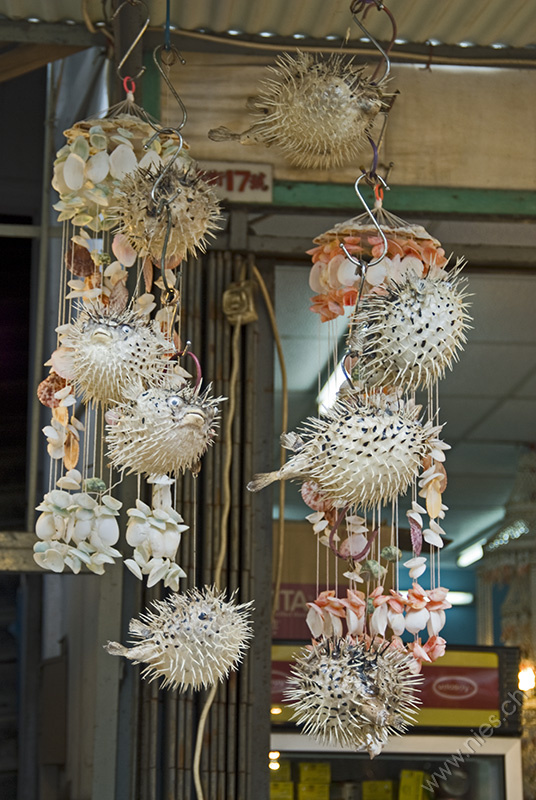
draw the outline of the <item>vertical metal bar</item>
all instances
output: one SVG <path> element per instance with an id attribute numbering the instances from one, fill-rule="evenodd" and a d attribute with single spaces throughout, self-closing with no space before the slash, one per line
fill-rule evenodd
<path id="1" fill-rule="evenodd" d="M 36 287 L 32 301 L 33 311 L 31 325 L 31 355 L 30 401 L 28 417 L 28 438 L 27 510 L 26 531 L 33 530 L 37 492 L 41 429 L 40 420 L 41 406 L 36 395 L 36 388 L 41 379 L 43 360 L 43 332 L 45 325 L 47 286 L 47 269 L 49 238 L 50 200 L 50 184 L 52 173 L 52 163 L 55 123 L 54 117 L 55 103 L 54 79 L 53 67 L 49 64 L 47 68 L 46 113 L 44 124 L 43 166 L 41 200 L 41 225 L 37 272 L 32 281 Z"/>

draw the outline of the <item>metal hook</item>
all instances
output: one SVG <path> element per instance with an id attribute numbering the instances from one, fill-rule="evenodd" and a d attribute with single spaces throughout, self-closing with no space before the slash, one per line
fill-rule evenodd
<path id="1" fill-rule="evenodd" d="M 162 182 L 181 152 L 183 145 L 183 138 L 181 133 L 174 129 L 162 129 L 161 132 L 174 133 L 178 136 L 179 140 L 177 151 L 167 163 L 162 172 L 154 184 L 151 191 L 151 197 L 154 203 L 158 203 L 157 213 L 161 212 L 164 205 L 168 205 L 175 200 L 181 190 L 180 185 L 172 195 L 164 196 L 157 200 L 156 196 Z M 145 146 L 148 148 L 158 134 L 154 135 Z"/>
<path id="2" fill-rule="evenodd" d="M 354 258 L 348 251 L 344 243 L 340 243 L 340 247 L 351 262 L 362 269 L 363 278 L 366 268 L 373 266 L 380 262 L 386 255 L 388 250 L 388 244 L 384 233 L 359 190 L 359 183 L 364 178 L 369 176 L 363 172 L 356 180 L 354 186 L 355 191 L 370 218 L 372 223 L 377 230 L 382 240 L 383 246 L 382 253 L 379 258 L 366 263 Z M 380 183 L 384 189 L 389 190 L 389 187 L 384 179 L 379 175 L 375 175 L 375 180 Z"/>
<path id="3" fill-rule="evenodd" d="M 125 0 L 118 6 L 111 19 L 115 19 L 126 5 L 134 6 L 141 5 L 145 10 L 146 15 L 146 20 L 138 34 L 126 52 L 121 59 L 117 67 L 117 74 L 120 79 L 123 80 L 127 77 L 133 77 L 134 80 L 139 78 L 145 71 L 145 66 L 144 65 L 135 76 L 124 76 L 121 70 L 148 28 L 150 21 L 150 16 L 147 6 L 143 0 Z"/>
<path id="4" fill-rule="evenodd" d="M 379 80 L 375 80 L 379 64 L 372 76 L 372 81 L 377 84 L 384 82 L 389 76 L 391 69 L 391 62 L 388 54 L 395 40 L 397 31 L 395 19 L 387 7 L 379 0 L 353 0 L 350 6 L 350 11 L 354 21 L 365 35 L 369 38 L 372 43 L 381 54 L 385 62 L 385 68 L 384 73 Z M 376 6 L 379 11 L 384 11 L 388 16 L 392 25 L 392 37 L 388 47 L 385 50 L 356 16 L 365 8 L 365 15 L 372 4 Z"/>
<path id="5" fill-rule="evenodd" d="M 171 66 L 175 63 L 177 59 L 184 65 L 186 62 L 175 46 L 171 45 L 168 49 L 163 45 L 158 45 L 153 52 L 153 60 L 166 84 L 180 107 L 183 117 L 181 122 L 175 129 L 176 132 L 182 130 L 187 120 L 187 110 L 182 100 L 169 79 L 158 59 L 158 54 L 163 63 L 167 66 Z M 166 60 L 164 59 L 163 52 L 166 54 Z"/>

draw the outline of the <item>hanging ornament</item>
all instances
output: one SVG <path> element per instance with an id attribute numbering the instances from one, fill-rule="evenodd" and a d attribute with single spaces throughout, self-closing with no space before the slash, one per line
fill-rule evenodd
<path id="1" fill-rule="evenodd" d="M 242 659 L 252 634 L 249 617 L 250 603 L 236 605 L 233 594 L 227 601 L 224 593 L 219 593 L 213 588 L 205 587 L 201 589 L 193 589 L 184 594 L 171 594 L 165 601 L 153 601 L 154 611 L 148 611 L 141 616 L 141 621 L 132 619 L 128 631 L 140 641 L 131 648 L 110 641 L 105 648 L 110 655 L 121 655 L 136 663 L 146 664 L 141 675 L 151 680 L 163 678 L 162 687 L 180 690 L 208 688 L 227 677 L 230 670 L 235 670 Z"/>
<path id="2" fill-rule="evenodd" d="M 258 491 L 276 480 L 288 480 L 313 481 L 337 507 L 360 506 L 365 509 L 393 499 L 406 491 L 411 481 L 417 474 L 423 459 L 431 454 L 439 461 L 444 459 L 443 451 L 450 447 L 437 438 L 442 426 L 435 426 L 430 422 L 423 424 L 417 420 L 421 408 L 410 404 L 394 403 L 392 407 L 360 402 L 358 397 L 350 397 L 339 400 L 322 418 L 309 418 L 303 426 L 300 434 L 292 433 L 282 436 L 282 444 L 295 453 L 279 471 L 257 475 L 248 485 L 249 491 Z"/>
<path id="3" fill-rule="evenodd" d="M 124 560 L 125 566 L 141 581 L 146 574 L 149 589 L 160 581 L 174 591 L 178 591 L 180 578 L 185 578 L 186 574 L 175 560 L 182 533 L 188 529 L 180 515 L 173 507 L 171 492 L 171 487 L 176 481 L 164 475 L 147 480 L 153 487 L 153 508 L 137 499 L 135 508 L 127 509 L 129 520 L 126 531 L 126 541 L 134 549 L 133 558 Z"/>
<path id="4" fill-rule="evenodd" d="M 210 386 L 202 393 L 198 387 L 186 386 L 178 390 L 175 386 L 160 386 L 134 394 L 129 402 L 117 405 L 108 415 L 107 441 L 109 446 L 108 455 L 115 468 L 148 475 L 179 474 L 188 469 L 197 474 L 200 468 L 200 460 L 215 436 L 214 426 L 217 425 L 219 404 L 224 398 L 213 398 L 210 394 Z"/>
<path id="5" fill-rule="evenodd" d="M 387 110 L 385 82 L 376 83 L 364 74 L 364 67 L 355 65 L 352 59 L 339 54 L 327 56 L 315 53 L 305 53 L 298 50 L 295 55 L 284 53 L 276 59 L 275 65 L 268 67 L 271 75 L 261 81 L 258 96 L 247 104 L 257 121 L 246 134 L 235 135 L 223 128 L 210 131 L 208 136 L 214 140 L 253 137 L 268 146 L 275 145 L 291 163 L 299 167 L 325 169 L 338 167 L 355 160 L 367 142 L 367 137 L 379 112 Z"/>
<path id="6" fill-rule="evenodd" d="M 84 567 L 97 574 L 104 574 L 104 564 L 111 564 L 122 554 L 113 547 L 118 541 L 119 531 L 117 519 L 122 503 L 110 495 L 106 485 L 101 479 L 93 478 L 82 481 L 82 474 L 73 468 L 57 481 L 58 488 L 47 493 L 37 508 L 41 513 L 36 522 L 36 534 L 39 540 L 34 546 L 34 559 L 40 567 L 56 572 L 62 572 L 66 566 L 76 574 Z"/>
<path id="7" fill-rule="evenodd" d="M 61 347 L 51 356 L 51 363 L 58 374 L 73 383 L 85 402 L 93 402 L 106 404 L 125 401 L 128 389 L 134 384 L 148 385 L 162 381 L 167 366 L 170 373 L 169 358 L 174 349 L 170 341 L 163 336 L 156 322 L 151 321 L 137 309 L 127 309 L 119 312 L 94 304 L 85 308 L 74 321 L 57 328 Z"/>
<path id="8" fill-rule="evenodd" d="M 294 665 L 286 694 L 287 702 L 295 710 L 293 717 L 307 735 L 311 735 L 324 745 L 367 750 L 371 758 L 380 754 L 390 734 L 403 734 L 413 722 L 419 702 L 416 696 L 416 689 L 422 678 L 412 670 L 412 658 L 404 651 L 384 643 L 378 645 L 363 638 L 354 641 L 350 638 L 324 639 L 301 652 Z"/>
<path id="9" fill-rule="evenodd" d="M 390 387 L 402 387 L 406 392 L 435 384 L 456 361 L 466 339 L 465 334 L 469 326 L 464 280 L 459 277 L 463 262 L 459 261 L 452 271 L 430 269 L 427 273 L 410 268 L 399 276 L 397 280 L 387 276 L 382 285 L 384 291 L 377 293 L 370 292 L 362 301 L 353 317 L 347 344 L 349 355 L 357 357 L 357 364 L 352 373 L 353 379 L 369 388 Z"/>
<path id="10" fill-rule="evenodd" d="M 256 121 L 251 128 L 237 135 L 224 127 L 213 129 L 208 134 L 213 141 L 236 140 L 243 144 L 261 143 L 267 146 L 276 145 L 289 162 L 297 167 L 319 169 L 332 169 L 355 161 L 367 143 L 376 118 L 380 112 L 387 113 L 394 97 L 387 89 L 390 64 L 388 53 L 395 36 L 394 27 L 391 45 L 385 51 L 364 27 L 352 11 L 355 21 L 382 56 L 384 67 L 382 78 L 376 78 L 381 62 L 372 75 L 366 73 L 366 67 L 356 65 L 353 58 L 340 53 L 328 55 L 298 51 L 294 54 L 285 53 L 277 57 L 274 65 L 268 67 L 269 75 L 261 81 L 257 96 L 248 100 L 247 107 Z"/>
<path id="11" fill-rule="evenodd" d="M 75 226 L 85 226 L 94 231 L 109 230 L 117 225 L 116 216 L 110 215 L 110 207 L 119 200 L 118 193 L 125 177 L 140 168 L 144 170 L 155 170 L 177 158 L 180 149 L 185 150 L 188 146 L 180 140 L 176 133 L 169 129 L 154 139 L 154 128 L 146 112 L 135 104 L 131 91 L 124 102 L 108 110 L 103 118 L 97 118 L 78 122 L 64 132 L 67 142 L 58 152 L 54 164 L 53 188 L 58 192 L 61 200 L 52 207 L 60 212 L 58 221 L 70 220 Z M 190 161 L 184 152 L 181 158 Z"/>
<path id="12" fill-rule="evenodd" d="M 159 263 L 166 243 L 166 263 L 176 265 L 188 255 L 195 255 L 206 250 L 208 236 L 213 236 L 213 231 L 218 229 L 221 216 L 219 203 L 212 187 L 199 177 L 196 163 L 189 159 L 183 158 L 169 166 L 163 166 L 156 169 L 137 169 L 126 176 L 119 186 L 114 200 L 110 207 L 110 213 L 115 218 L 120 230 L 125 234 L 137 252 L 142 256 L 148 255 L 154 262 Z M 161 198 L 167 198 L 165 202 L 161 202 Z"/>
<path id="13" fill-rule="evenodd" d="M 439 241 L 430 235 L 422 226 L 408 223 L 384 209 L 378 198 L 374 209 L 341 223 L 315 238 L 316 247 L 308 251 L 313 261 L 309 279 L 310 288 L 317 294 L 312 299 L 311 311 L 320 314 L 323 323 L 344 313 L 345 306 L 354 306 L 360 291 L 363 298 L 369 295 L 388 296 L 388 287 L 404 285 L 411 277 L 414 281 L 426 277 L 437 281 L 449 279 L 446 269 L 447 259 Z M 364 281 L 361 270 L 350 259 L 348 255 L 355 257 L 365 264 Z M 362 202 L 364 201 L 358 190 L 356 181 L 356 191 Z M 453 277 L 457 278 L 459 263 Z M 375 264 L 367 265 L 371 260 L 375 260 Z"/>

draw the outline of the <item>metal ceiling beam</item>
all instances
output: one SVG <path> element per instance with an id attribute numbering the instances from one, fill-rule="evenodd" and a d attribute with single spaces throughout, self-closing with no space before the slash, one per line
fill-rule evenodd
<path id="1" fill-rule="evenodd" d="M 45 66 L 49 63 L 61 59 L 78 52 L 83 48 L 77 45 L 39 44 L 21 44 L 0 53 L 0 83 L 8 81 Z"/>
<path id="2" fill-rule="evenodd" d="M 419 63 L 433 68 L 434 64 L 447 64 L 536 68 L 536 47 L 519 48 L 505 47 L 500 49 L 476 46 L 463 48 L 455 45 L 440 45 L 434 46 L 424 43 L 407 43 L 393 48 L 391 55 L 393 62 Z M 208 31 L 172 31 L 173 42 L 179 50 L 253 54 L 266 53 L 268 58 L 289 50 L 312 48 L 328 51 L 340 51 L 341 42 L 309 38 L 297 40 L 291 37 L 272 37 L 268 40 L 259 36 L 214 34 Z M 33 44 L 56 44 L 83 48 L 95 46 L 107 47 L 108 41 L 99 27 L 96 33 L 91 33 L 83 23 L 76 22 L 69 24 L 65 22 L 51 23 L 0 19 L 0 42 Z M 143 39 L 144 49 L 152 49 L 163 41 L 163 29 L 148 29 Z M 349 41 L 345 46 L 346 51 L 352 51 L 367 58 L 376 54 L 358 41 Z"/>

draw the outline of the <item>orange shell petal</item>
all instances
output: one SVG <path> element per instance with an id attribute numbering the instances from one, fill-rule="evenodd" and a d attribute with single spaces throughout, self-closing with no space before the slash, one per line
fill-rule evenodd
<path id="1" fill-rule="evenodd" d="M 65 427 L 69 424 L 69 409 L 66 407 L 59 406 L 52 409 L 53 419 L 57 420 L 59 423 Z"/>
<path id="2" fill-rule="evenodd" d="M 68 431 L 65 444 L 65 452 L 63 460 L 65 468 L 68 470 L 74 469 L 78 463 L 79 455 L 79 443 L 77 437 L 70 431 Z"/>
<path id="3" fill-rule="evenodd" d="M 441 481 L 442 479 L 438 477 L 433 479 L 427 487 L 426 504 L 427 513 L 431 519 L 436 519 L 439 515 L 441 511 L 442 499 L 442 494 L 440 489 Z"/>

